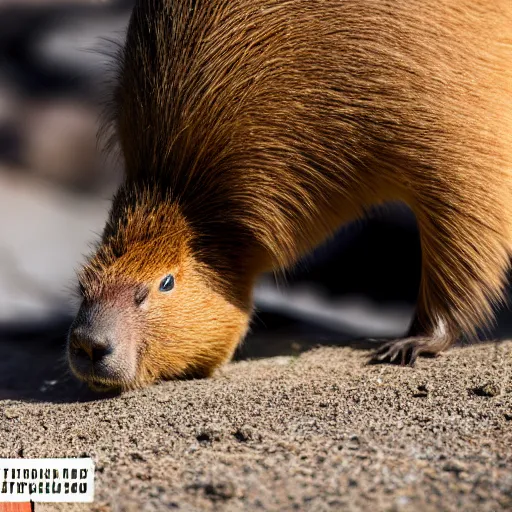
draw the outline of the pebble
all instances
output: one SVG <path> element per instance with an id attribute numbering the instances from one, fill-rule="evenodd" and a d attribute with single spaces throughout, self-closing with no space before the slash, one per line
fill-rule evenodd
<path id="1" fill-rule="evenodd" d="M 20 414 L 16 407 L 9 407 L 4 410 L 4 416 L 8 419 L 15 419 L 19 417 L 21 415 Z"/>

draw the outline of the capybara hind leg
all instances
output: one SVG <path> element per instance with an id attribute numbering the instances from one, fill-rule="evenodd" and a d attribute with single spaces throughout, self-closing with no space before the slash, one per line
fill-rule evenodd
<path id="1" fill-rule="evenodd" d="M 374 362 L 382 362 L 397 363 L 403 365 L 413 365 L 419 355 L 430 355 L 434 356 L 450 347 L 458 338 L 457 334 L 448 330 L 446 322 L 438 318 L 438 323 L 427 332 L 424 328 L 421 333 L 416 329 L 411 329 L 407 337 L 402 339 L 393 340 L 385 343 L 376 350 L 372 360 Z M 417 323 L 416 316 L 413 326 Z"/>
<path id="2" fill-rule="evenodd" d="M 493 319 L 493 306 L 501 300 L 509 262 L 508 250 L 509 244 L 506 217 L 500 218 L 498 211 L 495 218 L 483 221 L 465 213 L 468 209 L 455 209 L 450 206 L 464 200 L 460 196 L 456 198 L 442 197 L 438 199 L 438 209 L 433 209 L 430 202 L 428 213 L 416 211 L 422 246 L 422 275 L 414 322 L 407 337 L 386 343 L 377 350 L 373 361 L 394 362 L 412 365 L 420 354 L 435 355 L 448 348 L 463 335 L 475 335 L 478 328 L 484 326 Z"/>

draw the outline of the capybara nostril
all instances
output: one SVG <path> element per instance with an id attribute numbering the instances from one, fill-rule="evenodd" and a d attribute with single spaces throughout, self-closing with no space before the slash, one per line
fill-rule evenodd
<path id="1" fill-rule="evenodd" d="M 96 347 L 92 349 L 92 353 L 91 357 L 93 364 L 94 364 L 100 361 L 105 357 L 109 355 L 113 352 L 113 349 L 111 345 L 107 345 L 109 346 L 101 347 Z"/>
<path id="2" fill-rule="evenodd" d="M 102 361 L 107 356 L 113 353 L 114 349 L 114 345 L 112 341 L 105 336 L 100 335 L 96 335 L 86 332 L 79 328 L 71 333 L 69 346 L 70 350 L 70 357 L 76 362 L 82 365 L 86 364 L 90 365 L 94 365 Z"/>

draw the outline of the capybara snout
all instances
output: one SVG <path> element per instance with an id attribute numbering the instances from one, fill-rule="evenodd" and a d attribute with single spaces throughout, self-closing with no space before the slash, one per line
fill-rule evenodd
<path id="1" fill-rule="evenodd" d="M 73 373 L 81 379 L 88 381 L 91 386 L 96 388 L 115 387 L 123 387 L 122 383 L 131 383 L 136 379 L 137 369 L 137 346 L 133 339 L 133 312 L 121 304 L 91 303 L 84 301 L 77 316 L 70 330 L 68 341 L 68 360 Z"/>

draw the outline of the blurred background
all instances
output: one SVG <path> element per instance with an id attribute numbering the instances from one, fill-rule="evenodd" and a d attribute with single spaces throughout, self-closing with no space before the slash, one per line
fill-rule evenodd
<path id="1" fill-rule="evenodd" d="M 40 392 L 66 370 L 53 370 L 56 358 L 61 357 L 68 325 L 77 306 L 73 295 L 74 273 L 103 227 L 111 196 L 120 179 L 121 169 L 112 162 L 106 162 L 97 149 L 96 140 L 99 113 L 112 69 L 111 55 L 123 40 L 133 0 L 0 0 L 0 362 L 0 389 L 17 389 L 28 373 Z M 303 261 L 279 283 L 271 276 L 264 277 L 256 291 L 257 312 L 252 333 L 237 357 L 256 357 L 304 350 L 319 343 L 342 343 L 366 337 L 394 337 L 405 332 L 411 317 L 417 292 L 420 272 L 420 246 L 414 218 L 408 209 L 400 205 L 391 206 L 371 213 L 368 219 L 343 228 L 337 236 Z M 491 335 L 510 336 L 508 312 L 501 311 L 497 330 Z"/>

